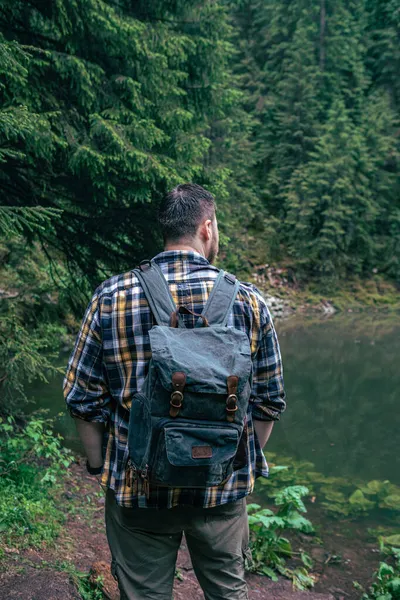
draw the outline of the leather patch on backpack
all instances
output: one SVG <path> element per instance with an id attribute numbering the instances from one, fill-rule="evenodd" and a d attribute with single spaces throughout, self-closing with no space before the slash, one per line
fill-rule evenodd
<path id="1" fill-rule="evenodd" d="M 201 446 L 193 446 L 192 449 L 192 458 L 194 459 L 198 459 L 211 458 L 213 454 L 212 447 L 210 446 L 203 445 Z"/>

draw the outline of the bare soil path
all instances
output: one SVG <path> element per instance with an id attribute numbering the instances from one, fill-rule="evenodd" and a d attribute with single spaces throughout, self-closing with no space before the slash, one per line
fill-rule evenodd
<path id="1" fill-rule="evenodd" d="M 99 493 L 99 486 L 95 479 L 87 475 L 83 466 L 75 462 L 70 469 L 70 476 L 67 480 L 61 503 L 67 515 L 67 519 L 62 533 L 53 546 L 40 549 L 17 550 L 13 548 L 5 548 L 5 557 L 2 561 L 0 575 L 0 600 L 80 600 L 81 596 L 77 590 L 75 569 L 85 573 L 90 573 L 93 580 L 99 575 L 103 576 L 105 597 L 109 600 L 119 600 L 119 595 L 116 584 L 109 570 L 110 558 L 104 527 L 104 495 Z M 326 563 L 327 551 L 317 547 L 312 554 L 314 554 L 317 583 L 315 590 L 302 592 L 293 589 L 289 581 L 281 579 L 276 584 L 266 577 L 254 575 L 248 577 L 250 600 L 351 600 L 359 597 L 360 593 L 352 590 L 353 572 L 349 567 L 354 561 L 354 556 L 339 567 Z M 175 580 L 174 600 L 202 600 L 204 597 L 195 577 L 187 550 L 183 544 L 179 554 L 178 567 L 180 577 Z M 373 569 L 368 562 L 367 568 L 370 575 Z M 354 570 L 359 572 L 359 567 L 354 563 Z"/>

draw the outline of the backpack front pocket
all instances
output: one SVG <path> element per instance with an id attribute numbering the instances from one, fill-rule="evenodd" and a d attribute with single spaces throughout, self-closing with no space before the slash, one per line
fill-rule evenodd
<path id="1" fill-rule="evenodd" d="M 221 426 L 221 423 L 188 422 L 172 420 L 164 423 L 160 430 L 150 478 L 153 483 L 175 487 L 207 487 L 219 485 L 232 473 L 232 466 L 237 450 L 239 438 L 239 430 L 231 426 Z"/>

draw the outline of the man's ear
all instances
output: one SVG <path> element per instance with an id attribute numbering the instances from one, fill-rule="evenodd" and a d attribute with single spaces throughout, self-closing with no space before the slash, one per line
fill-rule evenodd
<path id="1" fill-rule="evenodd" d="M 203 241 L 208 241 L 211 239 L 212 235 L 212 222 L 209 218 L 201 224 L 199 233 Z"/>

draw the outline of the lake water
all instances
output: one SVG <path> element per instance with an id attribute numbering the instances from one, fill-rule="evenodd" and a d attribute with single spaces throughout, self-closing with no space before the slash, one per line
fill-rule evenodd
<path id="1" fill-rule="evenodd" d="M 370 316 L 345 317 L 337 316 L 325 321 L 317 320 L 290 321 L 277 325 L 283 359 L 285 383 L 287 394 L 287 409 L 273 433 L 267 450 L 314 462 L 317 470 L 327 475 L 342 476 L 347 478 L 356 477 L 360 479 L 388 479 L 395 483 L 400 483 L 400 455 L 399 448 L 400 412 L 400 317 L 395 317 L 379 320 Z"/>
<path id="2" fill-rule="evenodd" d="M 374 479 L 388 479 L 400 485 L 400 453 L 398 449 L 400 422 L 400 319 L 394 317 L 383 319 L 359 315 L 355 317 L 336 316 L 326 320 L 302 318 L 276 323 L 281 346 L 287 395 L 287 410 L 275 427 L 267 449 L 279 454 L 312 461 L 318 471 L 324 474 L 369 480 Z M 36 407 L 48 408 L 51 416 L 64 413 L 56 419 L 56 428 L 65 438 L 65 444 L 75 450 L 81 450 L 73 421 L 66 412 L 61 390 L 62 375 L 53 378 L 48 384 L 34 384 L 28 391 Z M 68 356 L 62 356 L 62 362 L 66 363 Z"/>

